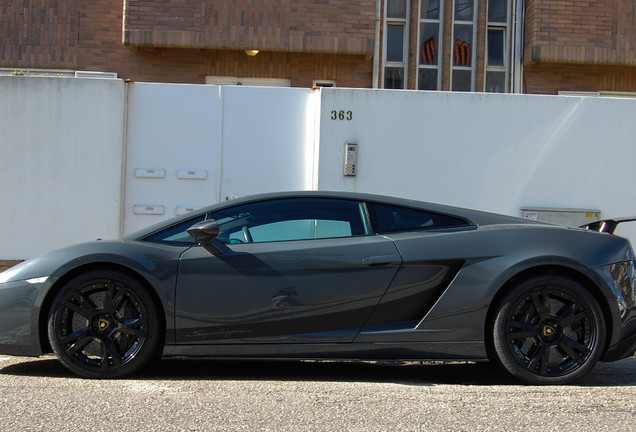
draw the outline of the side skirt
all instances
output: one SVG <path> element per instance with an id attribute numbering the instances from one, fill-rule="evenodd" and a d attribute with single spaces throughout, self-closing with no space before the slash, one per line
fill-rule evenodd
<path id="1" fill-rule="evenodd" d="M 165 345 L 163 353 L 164 358 L 192 357 L 205 358 L 249 358 L 272 359 L 329 359 L 352 360 L 417 360 L 454 361 L 461 360 L 474 361 L 487 360 L 486 348 L 482 340 L 477 342 L 425 343 L 391 344 L 370 343 L 316 344 L 246 344 L 224 345 Z"/>

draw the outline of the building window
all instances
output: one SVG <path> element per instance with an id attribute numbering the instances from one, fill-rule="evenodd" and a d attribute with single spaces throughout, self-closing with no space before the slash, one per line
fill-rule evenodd
<path id="1" fill-rule="evenodd" d="M 440 90 L 441 78 L 440 52 L 442 29 L 443 5 L 443 0 L 420 0 L 419 37 L 419 55 L 417 85 L 419 90 Z"/>
<path id="2" fill-rule="evenodd" d="M 456 91 L 474 91 L 474 35 L 476 27 L 476 22 L 477 0 L 455 0 L 453 19 L 453 37 L 454 43 L 452 56 L 451 77 L 451 90 Z"/>
<path id="3" fill-rule="evenodd" d="M 507 49 L 509 21 L 509 0 L 488 0 L 488 19 L 486 37 L 486 47 L 485 92 L 491 92 L 502 93 L 507 92 L 508 84 L 508 53 Z"/>
<path id="4" fill-rule="evenodd" d="M 404 89 L 406 84 L 406 63 L 408 48 L 407 42 L 408 28 L 407 12 L 409 4 L 408 0 L 385 0 L 384 59 L 383 81 L 384 83 L 384 88 L 393 89 Z"/>

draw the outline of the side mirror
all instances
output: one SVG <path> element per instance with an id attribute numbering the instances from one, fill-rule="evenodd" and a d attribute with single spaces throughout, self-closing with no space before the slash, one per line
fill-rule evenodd
<path id="1" fill-rule="evenodd" d="M 217 239 L 219 233 L 219 229 L 217 221 L 213 219 L 198 222 L 187 229 L 188 234 L 199 244 L 212 254 L 215 255 L 220 255 L 228 251 L 228 247 Z"/>

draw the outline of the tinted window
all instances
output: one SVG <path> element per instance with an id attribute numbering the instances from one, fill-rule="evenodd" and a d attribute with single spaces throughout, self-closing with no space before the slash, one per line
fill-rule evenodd
<path id="1" fill-rule="evenodd" d="M 204 220 L 205 216 L 203 215 L 199 217 L 190 219 L 186 221 L 170 227 L 149 236 L 144 239 L 146 241 L 162 243 L 166 243 L 174 245 L 191 245 L 195 244 L 194 239 L 188 234 L 186 230 L 197 222 Z"/>
<path id="2" fill-rule="evenodd" d="M 394 18 L 406 18 L 406 0 L 389 0 L 387 3 L 387 17 Z"/>
<path id="3" fill-rule="evenodd" d="M 297 220 L 290 220 L 261 225 L 250 228 L 250 233 L 254 242 L 293 240 L 323 238 L 344 237 L 353 236 L 351 222 L 345 221 L 317 219 L 299 219 Z"/>
<path id="4" fill-rule="evenodd" d="M 439 19 L 440 15 L 440 0 L 421 0 L 421 4 L 420 8 L 421 18 L 424 19 Z"/>
<path id="5" fill-rule="evenodd" d="M 363 222 L 362 203 L 335 199 L 309 198 L 290 198 L 253 203 L 234 207 L 210 214 L 208 218 L 218 220 L 220 233 L 219 240 L 228 243 L 244 243 L 311 239 L 354 236 L 366 234 Z"/>
<path id="6" fill-rule="evenodd" d="M 469 225 L 465 220 L 446 215 L 438 214 L 410 208 L 376 203 L 367 203 L 374 232 L 379 233 L 385 233 L 402 231 L 445 228 L 463 226 Z"/>
<path id="7" fill-rule="evenodd" d="M 457 0 L 455 3 L 455 21 L 472 21 L 474 16 L 474 0 Z"/>
<path id="8" fill-rule="evenodd" d="M 386 58 L 387 56 L 387 61 L 391 62 L 392 61 L 399 62 L 403 61 L 404 57 L 404 25 L 387 25 L 387 51 Z"/>
<path id="9" fill-rule="evenodd" d="M 507 0 L 488 0 L 488 21 L 493 22 L 506 23 L 507 19 Z"/>

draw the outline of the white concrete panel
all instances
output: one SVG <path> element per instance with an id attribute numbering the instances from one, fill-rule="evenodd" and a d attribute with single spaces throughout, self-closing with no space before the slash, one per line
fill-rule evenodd
<path id="1" fill-rule="evenodd" d="M 636 206 L 629 191 L 636 182 L 634 137 L 636 133 L 636 100 L 571 97 L 367 90 L 322 89 L 319 176 L 319 189 L 360 191 L 393 195 L 474 208 L 519 216 L 522 207 L 599 208 L 606 217 L 636 214 Z M 348 141 L 358 143 L 358 173 L 356 177 L 343 176 L 344 143 Z M 346 113 L 341 121 L 340 110 Z"/>
<path id="2" fill-rule="evenodd" d="M 0 259 L 21 259 L 65 245 L 98 238 L 111 238 L 204 205 L 235 196 L 278 190 L 346 190 L 388 194 L 516 215 L 520 215 L 520 208 L 600 209 L 603 217 L 636 215 L 636 208 L 630 191 L 636 181 L 633 163 L 636 158 L 636 100 L 595 98 L 345 89 L 289 89 L 138 83 L 127 85 L 118 80 L 0 77 L 0 194 L 3 210 L 0 214 Z M 344 142 L 357 143 L 357 176 L 344 176 Z M 636 239 L 636 227 L 620 232 Z"/>
<path id="3" fill-rule="evenodd" d="M 315 125 L 316 106 L 319 102 L 319 93 L 310 89 L 290 88 L 286 89 L 237 86 L 223 87 L 224 110 L 223 125 L 222 200 L 234 197 L 263 192 L 290 190 L 311 190 L 314 185 L 314 158 L 316 140 Z"/>
<path id="4" fill-rule="evenodd" d="M 67 79 L 53 78 L 0 77 L 0 196 L 2 208 L 0 215 L 0 257 L 7 259 L 23 259 L 71 244 L 101 238 L 112 238 L 119 236 L 120 218 L 120 195 L 122 176 L 123 101 L 124 87 L 122 80 Z"/>
<path id="5" fill-rule="evenodd" d="M 184 208 L 196 208 L 218 202 L 219 196 L 220 160 L 222 129 L 221 87 L 216 86 L 136 83 L 129 87 L 128 102 L 128 121 L 125 202 L 125 234 L 182 213 Z"/>

